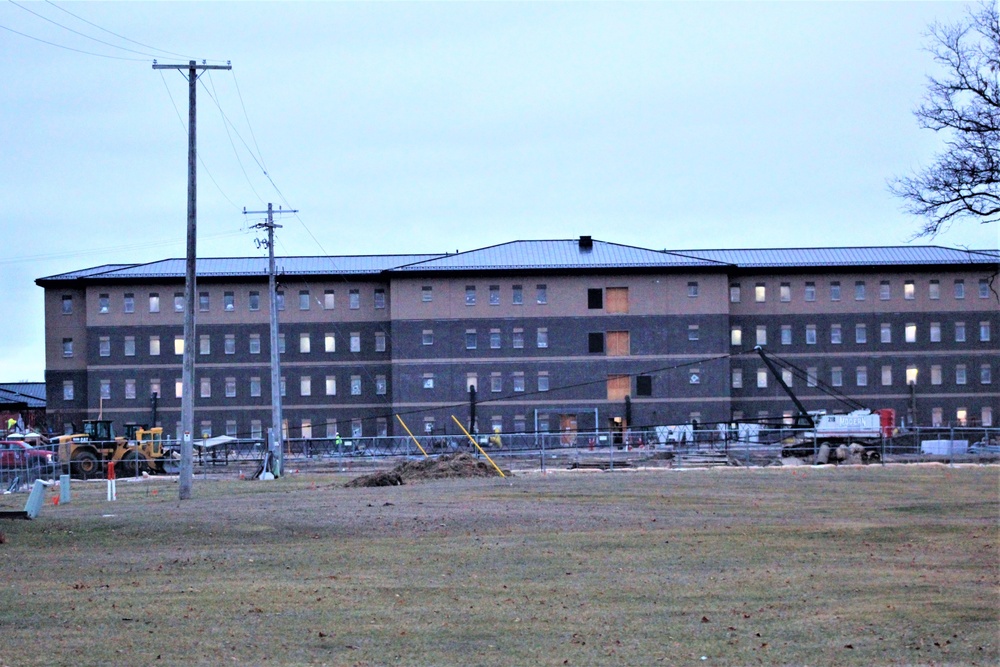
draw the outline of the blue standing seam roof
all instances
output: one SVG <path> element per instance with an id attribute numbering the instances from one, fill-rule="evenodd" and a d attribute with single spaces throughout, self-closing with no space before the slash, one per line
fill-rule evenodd
<path id="1" fill-rule="evenodd" d="M 973 250 L 969 251 L 935 246 L 889 246 L 885 247 L 762 249 L 698 250 L 674 251 L 677 253 L 710 259 L 745 268 L 780 267 L 887 266 L 900 265 L 971 264 L 988 264 L 997 262 L 996 250 Z"/>

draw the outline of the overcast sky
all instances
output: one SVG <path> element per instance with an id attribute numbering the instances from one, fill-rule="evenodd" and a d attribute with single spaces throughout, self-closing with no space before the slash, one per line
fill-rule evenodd
<path id="1" fill-rule="evenodd" d="M 193 58 L 234 67 L 204 75 L 198 88 L 199 256 L 258 256 L 241 209 L 264 209 L 269 202 L 301 211 L 283 219 L 277 251 L 282 255 L 406 253 L 464 250 L 519 239 L 594 238 L 660 249 L 907 244 L 918 224 L 887 191 L 886 180 L 924 165 L 941 146 L 941 137 L 918 128 L 912 114 L 934 65 L 923 48 L 929 23 L 957 21 L 966 8 L 960 3 L 542 3 L 91 3 L 1 2 L 0 7 L 0 140 L 0 200 L 4 222 L 0 342 L 0 381 L 44 380 L 42 292 L 34 279 L 104 263 L 144 262 L 183 256 L 186 221 L 187 84 L 179 72 L 152 70 L 152 57 L 169 65 Z M 997 248 L 998 228 L 968 222 L 924 244 Z"/>

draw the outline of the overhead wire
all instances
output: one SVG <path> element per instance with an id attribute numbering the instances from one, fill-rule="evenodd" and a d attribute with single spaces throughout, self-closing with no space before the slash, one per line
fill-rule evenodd
<path id="1" fill-rule="evenodd" d="M 110 59 L 138 62 L 146 62 L 148 58 L 135 58 L 96 53 L 63 45 L 33 36 L 0 24 L 0 28 L 29 39 L 51 46 L 86 55 Z"/>
<path id="2" fill-rule="evenodd" d="M 20 4 L 14 0 L 8 0 L 9 3 L 41 19 L 67 31 L 106 46 L 128 52 L 151 57 L 155 57 L 153 54 L 145 53 L 110 43 L 85 34 L 42 15 Z"/>

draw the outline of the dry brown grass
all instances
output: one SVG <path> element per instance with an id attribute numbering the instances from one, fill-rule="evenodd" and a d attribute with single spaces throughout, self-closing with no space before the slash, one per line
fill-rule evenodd
<path id="1" fill-rule="evenodd" d="M 994 665 L 1000 663 L 998 603 L 998 469 L 994 467 L 870 466 L 834 469 L 749 469 L 525 475 L 502 479 L 444 480 L 396 487 L 346 489 L 344 476 L 293 475 L 274 482 L 196 481 L 194 499 L 180 503 L 171 482 L 119 483 L 119 501 L 107 504 L 101 483 L 74 484 L 72 504 L 45 507 L 37 521 L 0 524 L 7 541 L 0 546 L 0 665 L 112 664 L 439 665 Z"/>

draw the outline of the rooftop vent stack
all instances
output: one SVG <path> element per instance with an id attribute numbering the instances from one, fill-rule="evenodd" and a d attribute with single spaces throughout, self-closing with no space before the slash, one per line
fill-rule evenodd
<path id="1" fill-rule="evenodd" d="M 587 235 L 588 236 L 579 236 L 579 247 L 581 252 L 588 252 L 592 251 L 593 247 L 593 241 L 591 236 Z"/>

